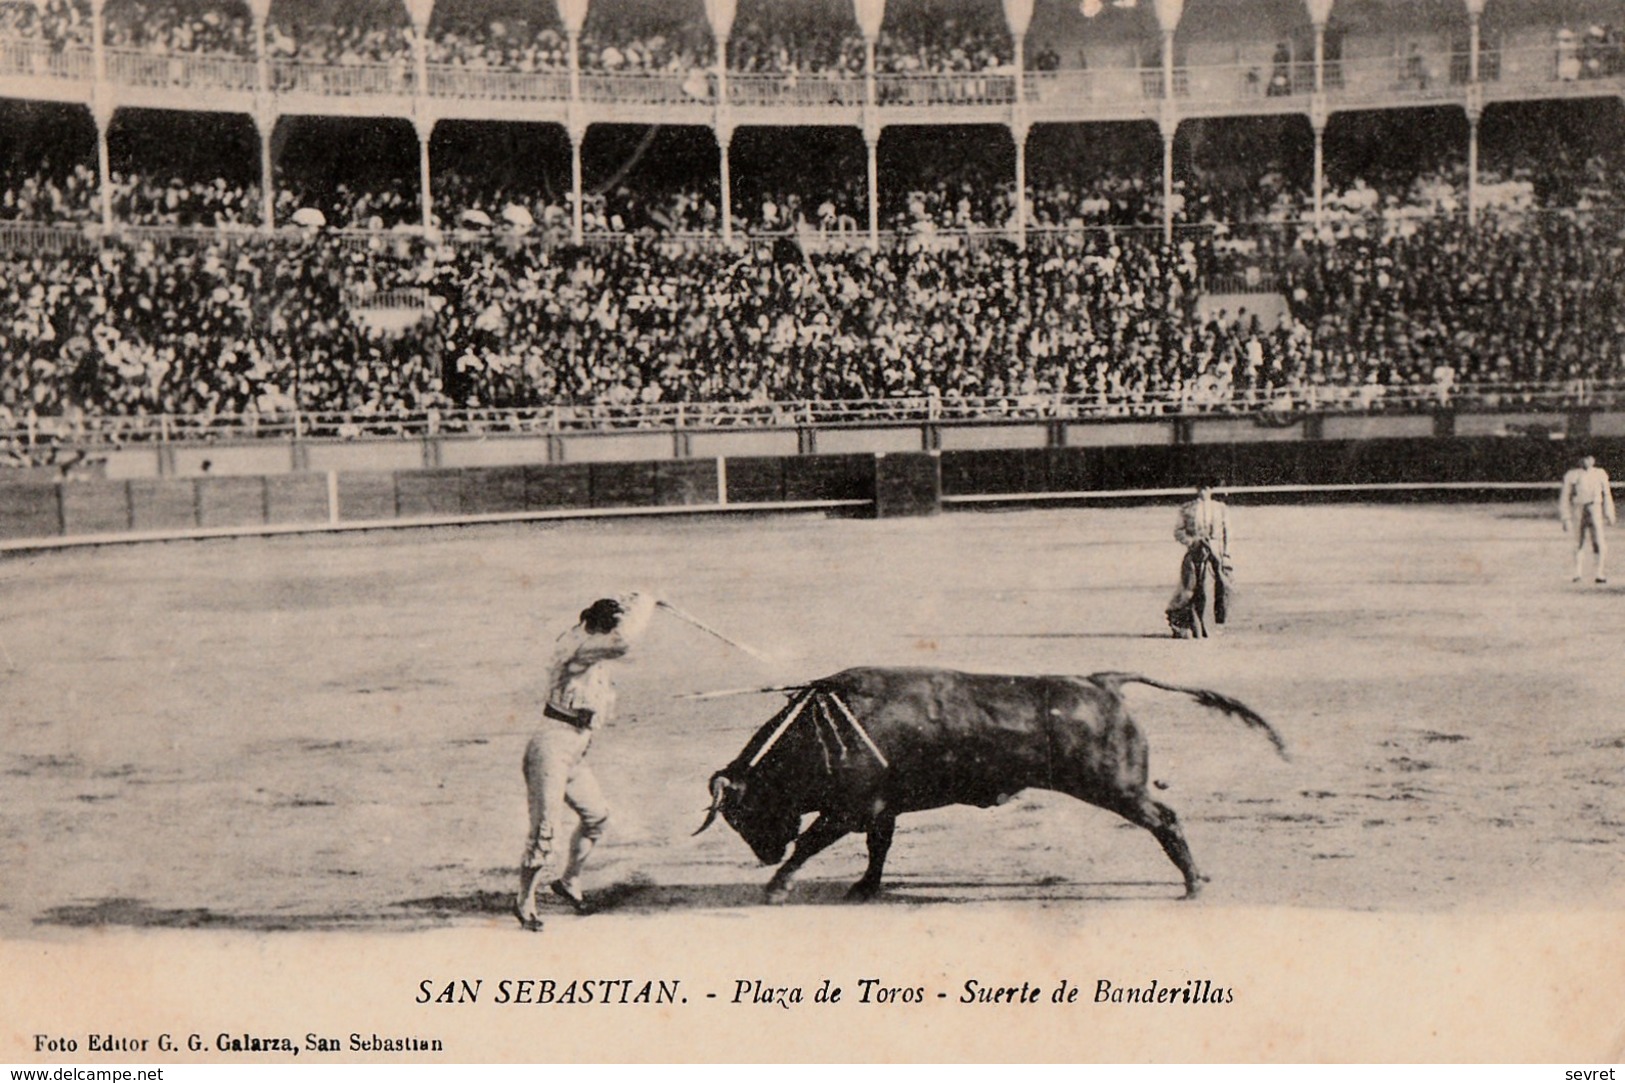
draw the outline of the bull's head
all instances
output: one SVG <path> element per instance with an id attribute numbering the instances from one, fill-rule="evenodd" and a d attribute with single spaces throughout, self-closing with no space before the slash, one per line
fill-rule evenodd
<path id="1" fill-rule="evenodd" d="M 776 864 L 783 859 L 785 851 L 799 833 L 801 816 L 792 803 L 769 792 L 773 787 L 754 785 L 750 779 L 735 781 L 723 771 L 718 771 L 710 780 L 711 804 L 705 820 L 693 834 L 698 835 L 712 825 L 719 814 L 736 830 L 763 864 Z"/>

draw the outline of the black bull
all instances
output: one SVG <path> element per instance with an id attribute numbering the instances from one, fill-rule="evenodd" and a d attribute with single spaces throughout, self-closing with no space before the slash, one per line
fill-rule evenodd
<path id="1" fill-rule="evenodd" d="M 766 886 L 769 901 L 783 901 L 797 872 L 810 858 L 850 832 L 867 832 L 868 868 L 848 894 L 865 899 L 877 893 L 898 814 L 959 804 L 989 808 L 1032 786 L 1064 793 L 1121 816 L 1151 832 L 1183 875 L 1187 898 L 1198 894 L 1201 879 L 1173 810 L 1152 798 L 1148 790 L 1148 747 L 1120 695 L 1123 684 L 1138 683 L 1184 694 L 1262 731 L 1285 758 L 1284 743 L 1270 725 L 1250 708 L 1217 692 L 1162 683 L 1136 674 L 1109 672 L 1084 677 L 976 675 L 934 668 L 853 668 L 810 683 L 751 738 L 736 760 L 711 777 L 712 808 L 697 834 L 722 815 L 765 865 L 780 862 L 792 841 L 796 848 Z M 799 824 L 808 812 L 818 816 L 804 833 Z"/>

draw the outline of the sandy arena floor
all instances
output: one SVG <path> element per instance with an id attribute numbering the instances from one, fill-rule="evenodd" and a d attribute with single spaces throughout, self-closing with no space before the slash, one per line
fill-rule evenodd
<path id="1" fill-rule="evenodd" d="M 0 564 L 0 640 L 6 708 L 0 722 L 0 940 L 42 941 L 134 929 L 476 932 L 522 939 L 508 914 L 526 818 L 519 763 L 553 637 L 595 595 L 644 585 L 781 660 L 766 666 L 664 615 L 620 680 L 622 717 L 597 736 L 591 758 L 617 813 L 588 877 L 601 913 L 585 919 L 558 912 L 547 936 L 643 917 L 826 921 L 832 913 L 1036 915 L 1074 929 L 1118 911 L 1167 910 L 1206 923 L 1230 910 L 1428 915 L 1619 911 L 1625 903 L 1625 668 L 1625 587 L 1569 583 L 1567 541 L 1547 506 L 1251 507 L 1235 502 L 1240 611 L 1223 638 L 1198 644 L 1167 639 L 1160 617 L 1178 562 L 1170 509 L 1043 509 L 878 522 L 807 517 L 621 521 L 145 545 L 11 558 Z M 855 664 L 929 664 L 985 671 L 1082 673 L 1119 668 L 1232 693 L 1273 721 L 1294 757 L 1283 763 L 1260 735 L 1178 696 L 1132 687 L 1128 696 L 1209 886 L 1201 901 L 1176 907 L 1180 879 L 1148 833 L 1071 799 L 1031 790 L 999 809 L 947 809 L 901 820 L 882 899 L 868 909 L 835 905 L 865 862 L 861 837 L 847 839 L 810 863 L 788 908 L 765 911 L 758 895 L 769 874 L 724 824 L 695 839 L 708 780 L 782 701 L 774 695 L 691 701 L 674 694 L 796 681 Z"/>

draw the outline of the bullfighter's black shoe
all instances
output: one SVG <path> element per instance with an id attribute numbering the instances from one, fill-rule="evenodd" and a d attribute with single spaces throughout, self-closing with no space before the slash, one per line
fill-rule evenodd
<path id="1" fill-rule="evenodd" d="M 533 914 L 527 914 L 523 907 L 517 904 L 514 908 L 514 915 L 524 930 L 530 932 L 541 932 L 544 927 L 543 921 Z"/>
<path id="2" fill-rule="evenodd" d="M 572 889 L 562 880 L 555 880 L 549 885 L 552 893 L 568 903 L 577 914 L 585 914 L 589 912 L 589 907 L 581 893 Z"/>

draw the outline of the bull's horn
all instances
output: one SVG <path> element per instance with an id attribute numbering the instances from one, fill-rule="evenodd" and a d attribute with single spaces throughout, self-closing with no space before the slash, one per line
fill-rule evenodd
<path id="1" fill-rule="evenodd" d="M 731 783 L 723 774 L 719 773 L 712 777 L 710 784 L 712 802 L 704 822 L 691 836 L 696 836 L 710 827 L 718 816 L 723 799 Z"/>

